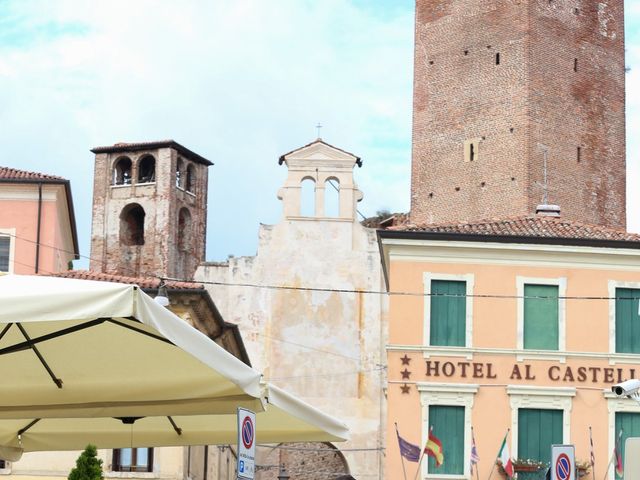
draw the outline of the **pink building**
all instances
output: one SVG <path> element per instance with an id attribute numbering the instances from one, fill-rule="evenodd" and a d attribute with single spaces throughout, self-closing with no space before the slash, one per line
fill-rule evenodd
<path id="1" fill-rule="evenodd" d="M 71 260 L 79 258 L 77 234 L 70 185 L 69 181 L 60 177 L 38 173 L 23 171 L 0 166 L 0 274 L 11 273 L 22 274 L 53 273 L 67 270 Z"/>

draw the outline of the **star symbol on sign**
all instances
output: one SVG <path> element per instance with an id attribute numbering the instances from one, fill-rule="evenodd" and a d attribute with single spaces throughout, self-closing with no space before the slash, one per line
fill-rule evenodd
<path id="1" fill-rule="evenodd" d="M 405 368 L 404 370 L 400 372 L 402 376 L 402 379 L 409 379 L 411 374 L 412 373 Z"/>
<path id="2" fill-rule="evenodd" d="M 412 359 L 405 354 L 401 359 L 402 365 L 409 365 L 411 360 Z"/>
<path id="3" fill-rule="evenodd" d="M 402 394 L 409 394 L 410 392 L 410 385 L 409 385 L 405 383 L 405 384 L 400 387 L 402 392 Z"/>

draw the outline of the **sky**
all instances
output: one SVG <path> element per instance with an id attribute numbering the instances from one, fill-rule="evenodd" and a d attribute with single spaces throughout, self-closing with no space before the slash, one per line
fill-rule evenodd
<path id="1" fill-rule="evenodd" d="M 117 143 L 173 139 L 215 163 L 209 170 L 207 261 L 256 253 L 259 223 L 274 224 L 281 219 L 281 204 L 276 195 L 286 176 L 286 167 L 277 165 L 279 156 L 317 138 L 316 124 L 320 121 L 323 140 L 362 157 L 364 165 L 355 171 L 357 185 L 365 193 L 358 209 L 368 217 L 380 210 L 409 211 L 414 11 L 413 0 L 201 0 L 135 0 L 102 2 L 73 0 L 0 0 L 0 165 L 62 176 L 71 181 L 82 256 L 89 256 L 93 169 L 92 147 Z M 640 0 L 626 0 L 627 67 L 627 119 L 628 227 L 640 233 L 640 110 Z M 76 268 L 88 268 L 87 258 L 76 262 Z"/>

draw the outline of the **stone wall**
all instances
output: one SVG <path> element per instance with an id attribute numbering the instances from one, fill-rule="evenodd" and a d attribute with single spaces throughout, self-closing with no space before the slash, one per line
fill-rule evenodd
<path id="1" fill-rule="evenodd" d="M 339 449 L 362 449 L 344 452 L 348 472 L 356 478 L 382 478 L 384 409 L 386 314 L 386 296 L 375 293 L 384 290 L 380 260 L 375 230 L 363 227 L 356 219 L 355 200 L 362 196 L 353 182 L 352 173 L 356 158 L 327 145 L 313 144 L 293 161 L 288 157 L 290 175 L 279 195 L 284 201 L 283 218 L 277 225 L 260 225 L 257 256 L 232 258 L 227 263 L 204 263 L 196 273 L 196 281 L 220 282 L 227 285 L 205 285 L 225 320 L 238 325 L 253 365 L 266 379 L 323 411 L 344 421 L 351 429 L 351 441 L 334 445 Z M 308 169 L 315 179 L 316 168 L 325 174 L 331 164 L 338 170 L 341 189 L 348 192 L 348 208 L 341 210 L 339 217 L 314 216 L 304 217 L 289 202 L 300 201 L 300 196 L 294 191 L 306 175 L 301 170 Z M 304 475 L 301 461 L 323 463 L 322 452 L 295 456 L 289 450 L 285 456 L 287 471 L 296 473 L 295 479 L 314 479 L 313 470 Z M 259 449 L 260 480 L 272 479 L 273 459 Z M 344 166 L 349 162 L 348 174 Z"/>

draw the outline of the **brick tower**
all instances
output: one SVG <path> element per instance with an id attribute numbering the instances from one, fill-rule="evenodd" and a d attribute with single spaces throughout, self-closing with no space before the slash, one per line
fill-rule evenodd
<path id="1" fill-rule="evenodd" d="M 411 215 L 413 223 L 431 223 L 533 214 L 539 203 L 559 204 L 563 218 L 594 224 L 625 228 L 625 83 L 623 0 L 417 0 L 416 10 Z"/>
<path id="2" fill-rule="evenodd" d="M 204 260 L 205 248 L 208 171 L 211 162 L 171 140 L 155 142 L 135 143 L 119 143 L 112 146 L 94 148 L 95 163 L 93 211 L 90 269 L 95 271 L 130 276 L 153 276 L 186 279 L 192 278 L 198 265 Z"/>

